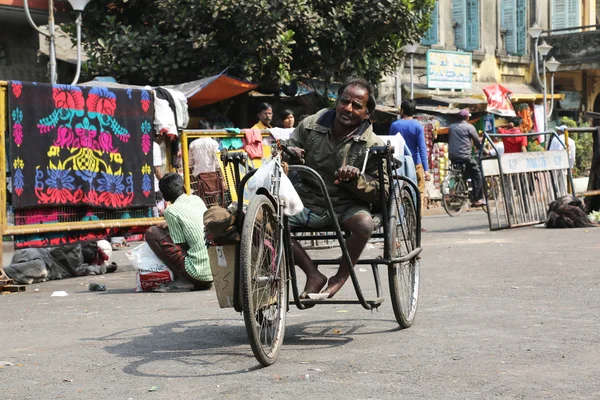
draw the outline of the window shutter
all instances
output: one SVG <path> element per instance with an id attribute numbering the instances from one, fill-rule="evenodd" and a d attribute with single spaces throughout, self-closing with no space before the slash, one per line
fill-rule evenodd
<path id="1" fill-rule="evenodd" d="M 465 8 L 466 4 L 465 0 L 452 0 L 452 18 L 455 25 L 454 29 L 455 37 L 455 44 L 458 49 L 466 49 L 466 12 Z"/>
<path id="2" fill-rule="evenodd" d="M 567 28 L 567 4 L 568 0 L 553 0 L 552 7 L 552 29 L 558 29 Z"/>
<path id="3" fill-rule="evenodd" d="M 431 26 L 430 27 L 423 38 L 422 43 L 424 45 L 433 45 L 438 43 L 438 24 L 439 26 L 438 17 L 438 1 L 436 1 L 432 10 L 430 18 L 431 22 Z"/>
<path id="4" fill-rule="evenodd" d="M 526 51 L 527 35 L 527 0 L 516 0 L 516 55 L 524 55 Z"/>
<path id="5" fill-rule="evenodd" d="M 467 0 L 466 5 L 466 11 L 467 27 L 466 32 L 467 36 L 466 41 L 466 50 L 478 50 L 480 46 L 479 43 L 480 36 L 479 21 L 479 0 Z"/>
<path id="6" fill-rule="evenodd" d="M 506 51 L 510 54 L 515 54 L 517 46 L 516 23 L 516 13 L 515 0 L 503 0 L 501 4 L 502 8 L 502 28 L 506 29 L 507 31 L 505 35 L 505 47 Z"/>
<path id="7" fill-rule="evenodd" d="M 567 0 L 567 27 L 576 27 L 581 26 L 580 15 L 580 0 Z"/>

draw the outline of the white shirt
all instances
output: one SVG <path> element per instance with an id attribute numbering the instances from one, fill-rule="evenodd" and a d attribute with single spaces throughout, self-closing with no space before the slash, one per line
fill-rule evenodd
<path id="1" fill-rule="evenodd" d="M 496 142 L 498 143 L 494 143 L 494 145 L 496 148 L 499 154 L 499 157 L 502 157 L 504 154 L 504 144 L 501 142 Z M 490 154 L 492 155 L 496 155 L 496 150 L 493 149 L 495 148 L 490 148 Z"/>
<path id="2" fill-rule="evenodd" d="M 211 138 L 199 138 L 192 141 L 189 147 L 189 163 L 192 168 L 192 175 L 196 176 L 201 173 L 214 172 L 220 169 L 219 158 L 218 160 L 217 153 L 219 150 L 219 145 L 217 141 Z"/>
<path id="3" fill-rule="evenodd" d="M 164 163 L 160 146 L 157 142 L 153 142 L 153 166 L 156 167 L 161 167 L 165 164 Z M 155 174 L 154 179 L 155 192 L 159 192 L 159 181 Z"/>
<path id="4" fill-rule="evenodd" d="M 568 141 L 569 153 L 568 155 L 569 159 L 569 165 L 571 169 L 574 165 L 576 156 L 576 145 L 573 139 L 569 137 Z M 552 137 L 548 150 L 564 150 L 565 148 L 563 144 L 561 144 L 565 142 L 565 134 L 559 135 L 560 142 L 554 137 Z"/>

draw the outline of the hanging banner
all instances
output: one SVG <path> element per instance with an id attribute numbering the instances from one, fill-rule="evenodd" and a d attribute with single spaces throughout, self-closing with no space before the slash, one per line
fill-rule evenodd
<path id="1" fill-rule="evenodd" d="M 498 84 L 493 84 L 484 88 L 482 88 L 487 98 L 488 103 L 486 111 L 498 115 L 506 117 L 516 117 L 516 114 L 508 97 L 511 92 L 506 88 Z"/>

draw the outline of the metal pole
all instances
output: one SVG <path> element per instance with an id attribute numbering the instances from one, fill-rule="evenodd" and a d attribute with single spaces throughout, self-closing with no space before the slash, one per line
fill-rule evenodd
<path id="1" fill-rule="evenodd" d="M 534 50 L 535 60 L 535 64 L 536 78 L 541 87 L 546 85 L 541 83 L 539 68 L 539 63 L 538 48 L 539 37 L 535 39 L 535 46 Z"/>
<path id="2" fill-rule="evenodd" d="M 396 72 L 395 87 L 395 104 L 397 109 L 399 110 L 400 108 L 402 99 L 401 98 L 402 94 L 401 93 L 401 76 L 402 66 L 398 67 L 398 68 Z M 400 118 L 399 114 L 397 118 Z"/>
<path id="3" fill-rule="evenodd" d="M 28 0 L 23 0 L 24 8 L 27 19 L 30 25 L 40 34 L 48 38 L 49 40 L 49 54 L 50 60 L 49 64 L 50 70 L 50 79 L 51 83 L 55 83 L 55 79 L 56 62 L 54 48 L 54 24 L 53 7 L 52 0 L 49 0 L 50 13 L 48 26 L 49 30 L 47 33 L 39 29 L 32 19 L 29 8 L 28 4 Z"/>
<path id="4" fill-rule="evenodd" d="M 189 152 L 188 139 L 187 132 L 183 131 L 180 137 L 180 141 L 182 149 L 182 165 L 184 172 L 184 186 L 188 195 L 192 194 L 191 190 L 191 186 L 189 158 Z"/>
<path id="5" fill-rule="evenodd" d="M 82 16 L 82 12 L 78 12 L 76 21 L 77 37 L 77 62 L 76 73 L 74 79 L 70 85 L 76 85 L 79 79 L 81 70 L 81 34 Z"/>
<path id="6" fill-rule="evenodd" d="M 544 84 L 543 85 L 543 116 L 544 114 L 543 123 L 543 131 L 545 132 L 547 129 L 548 120 L 547 109 L 547 97 L 546 72 L 545 61 L 545 57 L 542 58 L 543 70 L 543 80 Z"/>
<path id="7" fill-rule="evenodd" d="M 55 27 L 53 7 L 53 0 L 48 0 L 49 8 L 49 16 L 48 20 L 49 38 L 50 43 L 49 46 L 49 58 L 50 80 L 51 84 L 55 84 L 57 79 L 56 74 L 56 67 L 55 44 Z"/>
<path id="8" fill-rule="evenodd" d="M 410 58 L 410 88 L 411 86 L 410 93 L 410 99 L 413 100 L 414 98 L 414 86 L 413 67 L 414 53 L 411 53 Z"/>
<path id="9" fill-rule="evenodd" d="M 554 72 L 551 72 L 551 80 L 550 84 L 551 94 L 550 102 L 551 100 L 550 109 L 548 113 L 549 118 L 551 116 L 553 112 L 554 102 Z"/>

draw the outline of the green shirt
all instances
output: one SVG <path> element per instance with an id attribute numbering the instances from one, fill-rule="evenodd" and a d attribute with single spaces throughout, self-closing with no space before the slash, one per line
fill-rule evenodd
<path id="1" fill-rule="evenodd" d="M 185 258 L 185 267 L 186 271 L 191 277 L 201 281 L 212 281 L 212 276 L 207 249 L 205 242 L 203 215 L 207 209 L 205 204 L 198 196 L 181 194 L 174 203 L 165 209 L 164 213 L 164 217 L 168 225 L 169 234 L 175 244 L 180 244 L 185 243 L 188 247 L 187 255 Z"/>
<path id="2" fill-rule="evenodd" d="M 362 171 L 367 149 L 373 146 L 384 146 L 384 142 L 374 134 L 371 123 L 367 121 L 363 122 L 354 133 L 338 144 L 332 136 L 331 129 L 335 116 L 335 110 L 324 109 L 312 116 L 305 118 L 294 131 L 288 145 L 305 149 L 305 165 L 317 171 L 323 180 L 335 209 L 343 208 L 352 205 L 360 204 L 368 208 L 372 204 L 377 203 L 379 198 L 379 184 L 376 158 L 372 156 L 368 158 L 365 173 L 357 180 L 335 184 L 335 172 L 344 165 L 352 165 Z M 305 206 L 315 211 L 321 211 L 327 207 L 325 198 L 321 195 L 320 185 L 309 174 L 301 173 L 302 181 L 296 188 Z M 388 190 L 388 181 L 387 170 L 384 166 L 386 186 L 384 190 Z"/>

